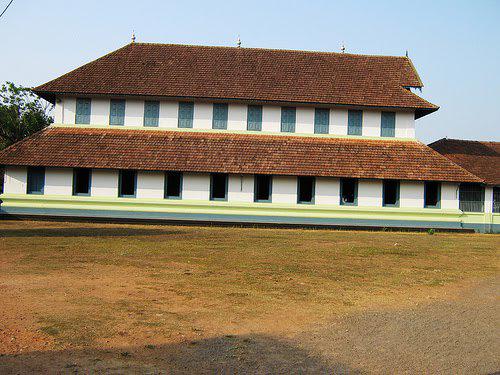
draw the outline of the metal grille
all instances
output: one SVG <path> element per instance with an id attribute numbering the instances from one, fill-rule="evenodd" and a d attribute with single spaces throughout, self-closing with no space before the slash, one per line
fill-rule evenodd
<path id="1" fill-rule="evenodd" d="M 484 212 L 484 200 L 485 196 L 484 187 L 480 185 L 476 184 L 460 184 L 459 201 L 459 207 L 461 211 L 468 212 Z"/>
<path id="2" fill-rule="evenodd" d="M 493 188 L 493 212 L 496 213 L 500 213 L 500 187 L 497 187 Z"/>

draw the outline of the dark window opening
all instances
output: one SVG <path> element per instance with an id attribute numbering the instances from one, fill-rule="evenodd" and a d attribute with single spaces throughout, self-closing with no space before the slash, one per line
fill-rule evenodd
<path id="1" fill-rule="evenodd" d="M 255 202 L 271 202 L 271 187 L 272 181 L 271 176 L 267 175 L 255 175 Z"/>
<path id="2" fill-rule="evenodd" d="M 315 177 L 298 177 L 298 203 L 314 203 Z"/>
<path id="3" fill-rule="evenodd" d="M 182 173 L 176 172 L 167 172 L 165 178 L 165 198 L 173 199 L 177 199 L 181 198 L 182 186 Z"/>
<path id="4" fill-rule="evenodd" d="M 464 183 L 460 185 L 459 192 L 459 207 L 461 211 L 468 212 L 484 212 L 484 207 L 485 191 L 483 186 L 478 184 L 470 183 Z"/>
<path id="5" fill-rule="evenodd" d="M 91 173 L 90 169 L 75 169 L 73 177 L 73 195 L 90 195 L 91 177 Z"/>
<path id="6" fill-rule="evenodd" d="M 136 178 L 137 174 L 136 171 L 128 170 L 121 170 L 119 176 L 119 197 L 135 197 L 136 193 Z"/>
<path id="7" fill-rule="evenodd" d="M 500 187 L 494 187 L 493 190 L 493 213 L 500 213 Z"/>
<path id="8" fill-rule="evenodd" d="M 341 179 L 340 189 L 340 193 L 341 197 L 340 202 L 341 205 L 357 205 L 357 183 L 358 185 L 357 179 L 345 178 L 347 179 Z"/>
<path id="9" fill-rule="evenodd" d="M 438 182 L 425 182 L 424 191 L 424 207 L 431 208 L 439 208 L 440 204 L 440 190 L 441 184 Z"/>
<path id="10" fill-rule="evenodd" d="M 383 185 L 383 206 L 398 206 L 399 204 L 399 181 L 395 180 L 384 180 Z"/>
<path id="11" fill-rule="evenodd" d="M 29 167 L 27 170 L 27 194 L 44 194 L 45 174 L 45 167 Z"/>
<path id="12" fill-rule="evenodd" d="M 227 174 L 217 173 L 211 174 L 211 179 L 210 200 L 227 200 L 227 192 L 228 178 Z"/>

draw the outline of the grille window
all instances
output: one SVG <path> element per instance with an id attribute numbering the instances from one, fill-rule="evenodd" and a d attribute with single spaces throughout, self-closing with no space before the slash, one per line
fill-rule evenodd
<path id="1" fill-rule="evenodd" d="M 360 110 L 349 110 L 348 113 L 348 135 L 362 135 L 362 111 Z"/>
<path id="2" fill-rule="evenodd" d="M 213 113 L 212 128 L 215 129 L 227 129 L 228 113 L 228 105 L 224 103 L 216 103 L 214 104 L 213 105 Z"/>
<path id="3" fill-rule="evenodd" d="M 45 168 L 41 167 L 29 167 L 27 170 L 27 194 L 44 194 L 45 176 Z"/>
<path id="4" fill-rule="evenodd" d="M 494 187 L 493 190 L 493 213 L 500 213 L 500 187 Z"/>
<path id="5" fill-rule="evenodd" d="M 425 182 L 424 189 L 424 207 L 429 208 L 439 208 L 440 206 L 441 184 L 438 182 L 431 181 L 433 182 Z"/>
<path id="6" fill-rule="evenodd" d="M 478 184 L 467 184 L 465 183 L 460 185 L 459 194 L 459 207 L 461 211 L 468 212 L 484 212 L 484 202 L 485 194 L 484 187 Z"/>
<path id="7" fill-rule="evenodd" d="M 329 119 L 330 113 L 329 109 L 320 108 L 316 108 L 315 110 L 314 125 L 314 133 L 317 134 L 328 134 L 329 132 Z"/>
<path id="8" fill-rule="evenodd" d="M 87 98 L 77 98 L 76 101 L 76 107 L 75 124 L 90 124 L 91 108 L 91 99 Z"/>
<path id="9" fill-rule="evenodd" d="M 194 103 L 190 102 L 179 102 L 178 121 L 178 127 L 181 128 L 193 128 L 194 107 Z"/>
<path id="10" fill-rule="evenodd" d="M 73 195 L 90 195 L 91 181 L 91 169 L 75 169 L 73 176 Z"/>
<path id="11" fill-rule="evenodd" d="M 296 117 L 296 108 L 292 107 L 282 107 L 281 112 L 281 132 L 289 132 L 294 133 L 295 131 Z"/>
<path id="12" fill-rule="evenodd" d="M 271 202 L 271 192 L 272 180 L 271 176 L 267 175 L 255 175 L 255 193 L 254 200 L 257 202 Z"/>
<path id="13" fill-rule="evenodd" d="M 159 111 L 160 103 L 157 101 L 145 101 L 144 110 L 144 126 L 149 127 L 158 127 L 159 123 Z"/>
<path id="14" fill-rule="evenodd" d="M 395 137 L 395 112 L 382 112 L 381 115 L 381 136 L 384 137 Z"/>
<path id="15" fill-rule="evenodd" d="M 298 177 L 298 203 L 314 203 L 315 187 L 315 181 L 314 177 Z"/>
<path id="16" fill-rule="evenodd" d="M 125 113 L 125 100 L 120 99 L 118 100 L 115 99 L 110 101 L 110 115 L 109 124 L 112 125 L 124 125 Z"/>
<path id="17" fill-rule="evenodd" d="M 254 105 L 250 105 L 249 107 L 248 105 L 247 124 L 247 130 L 254 131 L 261 131 L 262 129 L 262 106 Z"/>
<path id="18" fill-rule="evenodd" d="M 399 181 L 395 180 L 384 180 L 383 185 L 383 206 L 395 207 L 399 206 L 399 190 L 400 186 Z"/>

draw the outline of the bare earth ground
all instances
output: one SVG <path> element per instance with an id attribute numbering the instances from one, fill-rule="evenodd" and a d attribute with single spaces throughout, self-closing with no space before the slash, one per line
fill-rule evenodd
<path id="1" fill-rule="evenodd" d="M 500 371 L 498 254 L 500 236 L 486 235 L 399 233 L 126 225 L 0 221 L 0 373 L 214 373 L 489 373 Z"/>

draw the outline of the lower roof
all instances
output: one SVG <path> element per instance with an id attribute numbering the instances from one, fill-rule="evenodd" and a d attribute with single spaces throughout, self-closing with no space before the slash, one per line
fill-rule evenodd
<path id="1" fill-rule="evenodd" d="M 0 164 L 4 165 L 112 169 L 130 169 L 159 171 L 214 172 L 241 174 L 269 174 L 278 175 L 340 177 L 465 182 L 482 182 L 482 180 L 463 169 L 425 145 L 417 141 L 385 140 L 271 135 L 175 131 L 50 127 L 0 152 Z"/>
<path id="2" fill-rule="evenodd" d="M 488 185 L 500 185 L 500 142 L 488 142 L 482 141 L 460 140 L 443 138 L 428 145 L 429 146 L 452 161 L 485 181 Z"/>

